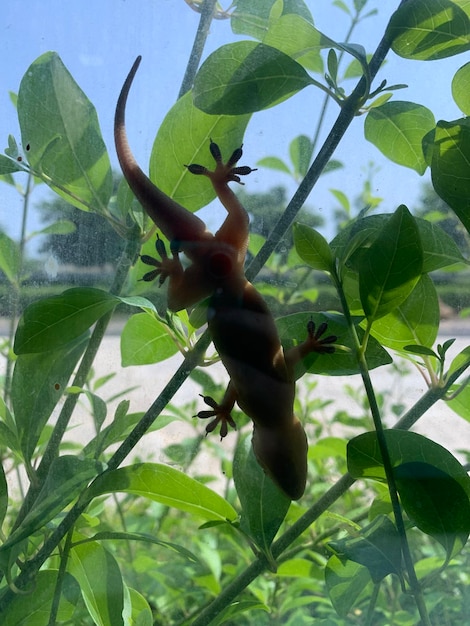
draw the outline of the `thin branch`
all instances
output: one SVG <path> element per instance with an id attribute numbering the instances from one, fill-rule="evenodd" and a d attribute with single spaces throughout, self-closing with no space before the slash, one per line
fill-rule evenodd
<path id="1" fill-rule="evenodd" d="M 178 98 L 180 98 L 192 88 L 195 76 L 197 72 L 209 31 L 210 25 L 213 19 L 217 0 L 205 0 L 202 7 L 200 20 L 193 46 L 183 79 Z"/>

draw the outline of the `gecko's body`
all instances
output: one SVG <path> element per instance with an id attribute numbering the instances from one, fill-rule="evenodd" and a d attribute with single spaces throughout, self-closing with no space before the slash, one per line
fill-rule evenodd
<path id="1" fill-rule="evenodd" d="M 295 389 L 294 364 L 311 351 L 330 352 L 334 349 L 329 344 L 336 338 L 319 339 L 325 329 L 316 332 L 310 327 L 306 341 L 284 354 L 273 318 L 263 298 L 245 277 L 244 265 L 249 233 L 249 220 L 246 211 L 228 185 L 229 181 L 239 181 L 239 176 L 251 172 L 251 168 L 237 168 L 236 163 L 241 156 L 241 149 L 235 151 L 227 163 L 223 163 L 217 145 L 211 142 L 211 151 L 217 163 L 214 172 L 197 165 L 188 166 L 191 172 L 208 176 L 228 214 L 220 229 L 213 236 L 199 218 L 171 199 L 154 185 L 139 167 L 130 150 L 125 129 L 125 109 L 128 93 L 140 61 L 140 56 L 134 64 L 124 84 L 117 104 L 115 120 L 115 140 L 118 157 L 127 182 L 147 213 L 171 243 L 173 256 L 168 258 L 162 244 L 159 248 L 162 257 L 161 261 L 145 260 L 157 268 L 151 275 L 160 274 L 160 283 L 169 277 L 168 306 L 173 312 L 188 307 L 209 296 L 208 325 L 212 339 L 231 380 L 221 404 L 209 398 L 205 400 L 214 410 L 201 412 L 198 416 L 215 418 L 208 428 L 210 432 L 220 421 L 222 437 L 227 433 L 227 424 L 234 425 L 230 412 L 235 402 L 254 422 L 253 448 L 259 463 L 276 484 L 292 499 L 300 499 L 305 489 L 307 470 L 307 440 L 303 427 L 293 412 Z M 183 251 L 192 263 L 184 270 L 177 255 Z"/>

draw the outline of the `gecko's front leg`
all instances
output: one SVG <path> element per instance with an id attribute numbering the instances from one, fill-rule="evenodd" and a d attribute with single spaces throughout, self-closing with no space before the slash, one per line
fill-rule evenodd
<path id="1" fill-rule="evenodd" d="M 165 281 L 168 277 L 174 278 L 183 273 L 183 268 L 181 264 L 176 246 L 170 245 L 172 252 L 172 258 L 170 259 L 167 254 L 165 244 L 159 237 L 157 232 L 155 244 L 156 251 L 160 258 L 158 259 L 146 254 L 140 256 L 142 262 L 147 265 L 151 266 L 155 268 L 144 275 L 141 280 L 147 282 L 151 282 L 158 277 L 159 286 L 163 285 Z"/>
<path id="2" fill-rule="evenodd" d="M 198 412 L 194 417 L 202 419 L 214 418 L 206 427 L 206 435 L 214 431 L 220 423 L 220 434 L 221 440 L 227 435 L 229 427 L 236 429 L 236 424 L 231 415 L 232 410 L 236 400 L 236 392 L 232 383 L 229 383 L 221 403 L 217 403 L 211 396 L 207 396 L 201 395 L 204 401 L 211 409 Z"/>

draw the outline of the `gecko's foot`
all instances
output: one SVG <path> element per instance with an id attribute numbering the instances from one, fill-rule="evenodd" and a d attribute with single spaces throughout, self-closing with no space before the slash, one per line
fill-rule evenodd
<path id="1" fill-rule="evenodd" d="M 244 184 L 239 177 L 247 175 L 256 170 L 256 168 L 251 168 L 248 166 L 235 166 L 242 156 L 243 152 L 241 146 L 234 151 L 226 163 L 223 163 L 221 153 L 218 145 L 211 140 L 210 145 L 210 151 L 216 163 L 216 168 L 212 171 L 204 166 L 196 164 L 191 164 L 186 166 L 191 173 L 198 175 L 204 175 L 209 177 L 213 183 L 226 183 L 232 181 L 236 182 L 240 184 Z"/>
<path id="2" fill-rule="evenodd" d="M 174 250 L 172 245 L 173 258 L 171 260 L 167 254 L 165 244 L 159 237 L 157 232 L 155 248 L 160 258 L 160 260 L 145 254 L 140 256 L 142 262 L 147 265 L 156 268 L 146 273 L 140 280 L 147 282 L 151 282 L 159 276 L 159 287 L 163 284 L 168 276 L 170 276 L 175 270 L 175 265 L 179 266 L 180 264 L 178 257 L 178 253 Z"/>
<path id="3" fill-rule="evenodd" d="M 337 341 L 338 337 L 334 335 L 323 337 L 328 327 L 328 323 L 324 322 L 319 325 L 317 330 L 314 323 L 311 319 L 307 325 L 308 338 L 307 340 L 311 347 L 311 352 L 314 352 L 322 354 L 330 354 L 335 352 L 335 345 L 330 345 Z"/>
<path id="4" fill-rule="evenodd" d="M 218 403 L 210 396 L 200 396 L 205 400 L 203 401 L 213 409 L 201 411 L 194 416 L 201 419 L 215 418 L 206 426 L 206 436 L 215 430 L 220 422 L 220 434 L 221 440 L 227 435 L 229 426 L 236 430 L 236 424 L 232 417 L 229 409 Z"/>

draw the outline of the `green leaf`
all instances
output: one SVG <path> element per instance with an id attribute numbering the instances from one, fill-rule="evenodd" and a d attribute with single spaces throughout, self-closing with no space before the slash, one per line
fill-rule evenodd
<path id="1" fill-rule="evenodd" d="M 259 167 L 264 167 L 282 172 L 290 175 L 291 173 L 287 165 L 280 159 L 276 157 L 265 157 L 256 162 Z"/>
<path id="2" fill-rule="evenodd" d="M 393 468 L 405 463 L 418 462 L 429 464 L 456 480 L 466 493 L 467 497 L 470 497 L 470 479 L 461 463 L 445 448 L 421 435 L 412 432 L 392 429 L 385 431 L 386 441 Z M 373 431 L 357 436 L 349 442 L 347 450 L 348 470 L 355 479 L 369 478 L 385 482 L 385 473 L 376 435 Z"/>
<path id="3" fill-rule="evenodd" d="M 294 238 L 294 244 L 297 252 L 303 261 L 312 268 L 321 271 L 332 272 L 334 268 L 334 261 L 332 253 L 327 242 L 319 232 L 310 227 L 300 223 L 296 223 L 293 230 Z"/>
<path id="4" fill-rule="evenodd" d="M 0 176 L 11 174 L 19 171 L 23 171 L 23 167 L 20 166 L 19 163 L 4 155 L 0 155 Z"/>
<path id="5" fill-rule="evenodd" d="M 5 275 L 9 282 L 13 284 L 17 282 L 20 263 L 20 254 L 19 245 L 4 233 L 0 231 L 0 269 Z"/>
<path id="6" fill-rule="evenodd" d="M 131 620 L 131 624 L 135 624 L 137 626 L 153 626 L 154 622 L 152 615 L 152 611 L 148 602 L 145 597 L 132 588 L 128 588 L 129 592 L 132 609 Z"/>
<path id="7" fill-rule="evenodd" d="M 67 220 L 58 220 L 53 223 L 38 231 L 35 231 L 29 235 L 30 239 L 33 235 L 55 235 L 68 234 L 76 231 L 77 227 L 75 223 L 71 221 Z"/>
<path id="8" fill-rule="evenodd" d="M 44 569 L 37 573 L 34 579 L 34 593 L 28 594 L 26 602 L 24 594 L 16 594 L 9 606 L 2 614 L 2 626 L 48 626 L 50 622 L 51 609 L 57 582 L 58 570 Z M 62 581 L 62 589 L 57 616 L 57 623 L 65 623 L 71 621 L 78 603 L 80 590 L 76 580 L 70 574 L 66 573 Z"/>
<path id="9" fill-rule="evenodd" d="M 208 57 L 199 70 L 194 83 L 194 102 L 197 107 L 210 114 L 237 115 L 251 113 L 267 108 L 293 95 L 313 82 L 302 66 L 285 54 L 272 47 L 247 41 L 243 41 L 222 46 Z"/>
<path id="10" fill-rule="evenodd" d="M 7 550 L 20 541 L 28 537 L 51 521 L 55 515 L 64 510 L 83 490 L 102 468 L 101 464 L 88 458 L 83 460 L 71 455 L 65 455 L 55 459 L 52 463 L 46 480 L 30 511 L 16 529 L 2 545 L 0 551 Z"/>
<path id="11" fill-rule="evenodd" d="M 460 263 L 468 263 L 462 254 L 458 246 L 455 242 L 438 224 L 434 224 L 424 219 L 417 218 L 416 220 L 423 251 L 423 273 L 429 273 L 448 266 Z"/>
<path id="12" fill-rule="evenodd" d="M 272 12 L 274 5 L 280 6 L 278 0 L 257 0 L 257 3 L 250 0 L 238 0 L 234 11 L 232 15 L 231 24 L 234 33 L 247 35 L 262 40 L 269 28 L 272 17 Z M 282 10 L 281 15 L 298 15 L 307 21 L 313 24 L 313 20 L 310 12 L 307 6 L 303 0 L 284 0 L 281 6 Z"/>
<path id="13" fill-rule="evenodd" d="M 238 620 L 238 617 L 246 613 L 249 613 L 249 619 L 256 619 L 254 611 L 258 611 L 262 610 L 266 613 L 270 614 L 271 612 L 269 607 L 261 601 L 252 599 L 238 599 L 221 610 L 211 621 L 211 626 L 220 626 L 228 624 L 236 624 L 246 620 Z"/>
<path id="14" fill-rule="evenodd" d="M 262 39 L 263 43 L 277 49 L 286 54 L 310 71 L 323 74 L 324 66 L 323 60 L 320 54 L 322 48 L 329 47 L 329 42 L 324 41 L 325 37 L 314 27 L 312 23 L 298 15 L 288 14 L 276 18 L 272 17 L 269 23 L 269 27 Z"/>
<path id="15" fill-rule="evenodd" d="M 361 530 L 358 536 L 329 542 L 329 546 L 342 561 L 347 560 L 356 562 L 367 568 L 374 583 L 378 583 L 389 574 L 393 573 L 400 575 L 402 557 L 400 539 L 397 529 L 391 520 L 386 515 L 379 515 L 368 525 Z"/>
<path id="16" fill-rule="evenodd" d="M 92 326 L 101 317 L 114 309 L 119 299 L 111 294 L 95 288 L 74 288 L 64 291 L 60 296 L 55 296 L 34 302 L 26 307 L 19 321 L 15 337 L 14 350 L 16 354 L 41 353 L 57 349 L 76 339 Z"/>
<path id="17" fill-rule="evenodd" d="M 181 545 L 156 539 L 154 535 L 143 533 L 133 532 L 103 531 L 97 533 L 83 542 L 108 540 L 114 542 L 118 540 L 129 541 L 137 541 L 160 546 L 166 548 L 175 552 L 187 560 L 193 563 L 199 563 L 199 560 L 194 553 Z"/>
<path id="18" fill-rule="evenodd" d="M 38 58 L 27 70 L 21 82 L 18 98 L 18 113 L 23 145 L 28 147 L 28 159 L 30 164 L 59 195 L 79 209 L 105 212 L 112 192 L 112 174 L 108 155 L 101 134 L 95 109 L 69 73 L 56 53 L 48 52 Z"/>
<path id="19" fill-rule="evenodd" d="M 151 301 L 144 297 L 140 296 L 117 296 L 122 303 L 128 306 L 139 308 L 145 311 L 151 311 L 156 312 L 156 307 Z"/>
<path id="20" fill-rule="evenodd" d="M 57 404 L 62 397 L 69 379 L 86 346 L 87 337 L 81 337 L 63 348 L 45 353 L 33 354 L 22 354 L 17 358 L 13 375 L 11 395 L 18 435 L 24 456 L 28 461 L 32 457 L 43 429 Z"/>
<path id="21" fill-rule="evenodd" d="M 332 556 L 328 561 L 325 570 L 325 580 L 326 586 L 330 600 L 335 610 L 340 617 L 346 618 L 348 614 L 353 607 L 361 598 L 367 587 L 371 582 L 371 578 L 367 568 L 351 561 L 342 562 L 338 556 Z"/>
<path id="22" fill-rule="evenodd" d="M 95 624 L 99 626 L 124 626 L 123 614 L 124 602 L 123 583 L 121 573 L 117 562 L 113 556 L 97 542 L 90 542 L 74 546 L 71 551 L 68 563 L 68 570 L 79 583 L 82 596 L 88 611 Z"/>
<path id="23" fill-rule="evenodd" d="M 404 350 L 408 344 L 417 344 L 431 347 L 436 340 L 439 328 L 440 314 L 437 293 L 433 282 L 428 276 L 422 275 L 412 292 L 405 300 L 388 314 L 374 321 L 371 333 L 383 346 L 396 350 Z"/>
<path id="24" fill-rule="evenodd" d="M 468 62 L 459 69 L 455 74 L 452 81 L 452 93 L 454 100 L 464 114 L 470 115 L 470 62 Z"/>
<path id="25" fill-rule="evenodd" d="M 100 454 L 112 444 L 120 442 L 124 440 L 139 422 L 142 419 L 143 413 L 127 413 L 128 405 L 128 401 L 124 400 L 118 406 L 115 412 L 112 423 L 107 426 L 94 438 L 87 444 L 83 450 L 84 455 L 91 456 L 95 458 L 99 458 Z M 147 432 L 153 432 L 164 428 L 178 418 L 170 414 L 162 414 L 154 422 Z"/>
<path id="26" fill-rule="evenodd" d="M 1 527 L 5 518 L 6 513 L 8 509 L 8 486 L 5 475 L 2 462 L 0 465 L 0 527 Z"/>
<path id="27" fill-rule="evenodd" d="M 229 158 L 233 151 L 243 144 L 243 138 L 250 116 L 207 115 L 193 104 L 192 93 L 188 93 L 176 102 L 163 121 L 154 142 L 150 162 L 150 177 L 159 188 L 190 211 L 196 211 L 214 199 L 216 195 L 211 184 L 206 177 L 192 175 L 184 164 L 198 163 L 206 166 L 212 170 L 215 164 L 209 150 L 210 138 L 218 144 L 225 160 Z"/>
<path id="28" fill-rule="evenodd" d="M 307 335 L 307 324 L 311 319 L 317 328 L 321 323 L 326 322 L 328 326 L 325 336 L 335 335 L 339 338 L 336 343 L 344 347 L 344 349 L 338 349 L 332 354 L 310 354 L 296 368 L 296 378 L 300 378 L 306 371 L 310 373 L 342 376 L 360 373 L 355 352 L 355 346 L 344 318 L 340 314 L 309 313 L 298 313 L 276 319 L 276 323 L 284 350 L 304 341 Z M 391 363 L 391 358 L 376 340 L 372 339 L 367 343 L 366 358 L 370 369 Z M 363 338 L 364 331 L 357 326 L 358 337 Z"/>
<path id="29" fill-rule="evenodd" d="M 387 314 L 405 301 L 414 288 L 422 272 L 423 255 L 418 228 L 414 219 L 406 207 L 402 204 L 389 219 L 372 244 L 364 253 L 360 261 L 359 286 L 361 301 L 364 311 L 370 322 Z"/>
<path id="30" fill-rule="evenodd" d="M 434 188 L 439 195 L 454 211 L 468 232 L 470 232 L 470 118 L 464 118 L 451 122 L 439 121 L 436 127 L 431 169 L 432 181 Z"/>
<path id="31" fill-rule="evenodd" d="M 470 422 L 470 387 L 468 384 L 462 389 L 460 389 L 460 386 L 453 386 L 450 391 L 454 392 L 458 390 L 458 394 L 447 402 L 447 406 L 453 410 L 456 414 L 463 418 L 468 422 Z"/>
<path id="32" fill-rule="evenodd" d="M 410 0 L 400 5 L 399 9 L 393 15 L 387 28 L 387 36 L 393 39 L 392 48 L 395 53 L 405 58 L 419 60 L 436 60 L 462 53 L 470 49 L 470 9 L 467 0 Z"/>
<path id="33" fill-rule="evenodd" d="M 454 240 L 438 225 L 421 218 L 415 218 L 423 251 L 423 262 L 422 273 L 428 273 L 447 266 L 466 262 Z M 385 214 L 380 214 L 362 218 L 352 222 L 335 237 L 330 245 L 336 256 L 354 267 L 358 266 L 354 261 L 354 254 L 361 256 L 363 249 L 367 249 L 385 226 L 391 215 Z"/>
<path id="34" fill-rule="evenodd" d="M 346 194 L 340 190 L 336 189 L 331 189 L 329 190 L 336 199 L 347 214 L 349 214 L 351 209 L 351 204 Z"/>
<path id="35" fill-rule="evenodd" d="M 470 532 L 470 502 L 469 497 L 459 482 L 433 464 L 416 461 L 401 464 L 395 468 L 395 477 L 402 504 L 408 516 L 420 530 L 436 539 L 444 548 L 449 559 L 456 555 L 466 543 Z"/>
<path id="36" fill-rule="evenodd" d="M 223 521 L 236 519 L 237 513 L 227 501 L 204 485 L 191 478 L 182 472 L 165 465 L 148 463 L 142 463 L 129 466 L 108 472 L 99 477 L 90 488 L 88 493 L 92 497 L 115 492 L 125 492 L 151 499 L 184 511 L 207 520 Z"/>
<path id="37" fill-rule="evenodd" d="M 422 345 L 416 344 L 412 344 L 405 346 L 406 352 L 417 355 L 428 356 L 434 358 L 438 358 L 438 356 L 433 350 Z"/>
<path id="38" fill-rule="evenodd" d="M 289 508 L 291 501 L 267 476 L 257 461 L 253 451 L 250 438 L 240 441 L 235 451 L 233 466 L 233 475 L 236 489 L 242 506 L 241 527 L 253 540 L 260 550 L 266 555 L 268 559 L 272 560 L 270 546 L 282 523 Z"/>
<path id="39" fill-rule="evenodd" d="M 142 313 L 131 316 L 126 323 L 121 334 L 121 361 L 123 367 L 134 365 L 140 365 L 154 363 L 162 361 L 176 354 L 178 350 L 176 343 L 169 334 L 168 327 L 161 322 L 152 315 L 147 313 Z"/>
<path id="40" fill-rule="evenodd" d="M 309 168 L 313 153 L 313 144 L 309 137 L 305 135 L 300 135 L 291 142 L 289 147 L 290 155 L 294 168 L 295 175 L 300 179 L 305 176 Z"/>
<path id="41" fill-rule="evenodd" d="M 371 108 L 366 117 L 364 130 L 366 139 L 375 145 L 387 158 L 396 163 L 413 169 L 421 175 L 425 172 L 427 165 L 423 151 L 422 143 L 426 134 L 434 128 L 435 124 L 434 116 L 430 110 L 423 106 L 409 102 L 399 101 L 391 101 L 377 107 Z"/>

